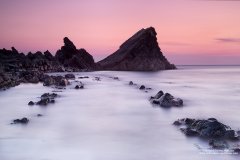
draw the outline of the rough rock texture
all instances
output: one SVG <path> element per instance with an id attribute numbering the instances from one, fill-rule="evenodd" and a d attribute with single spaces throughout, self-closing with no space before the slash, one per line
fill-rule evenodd
<path id="1" fill-rule="evenodd" d="M 179 107 L 183 106 L 183 100 L 179 98 L 175 98 L 175 97 L 168 93 L 165 93 L 164 95 L 163 91 L 159 91 L 156 95 L 150 98 L 150 102 L 154 104 L 160 105 L 162 107 L 173 107 L 171 106 Z"/>
<path id="2" fill-rule="evenodd" d="M 93 70 L 95 67 L 95 63 L 93 57 L 84 49 L 77 49 L 75 45 L 66 37 L 64 39 L 64 46 L 61 47 L 61 49 L 57 51 L 56 56 L 55 56 L 57 60 L 67 68 L 74 71 L 87 70 Z"/>
<path id="3" fill-rule="evenodd" d="M 185 126 L 181 128 L 181 132 L 182 130 L 188 137 L 189 135 L 187 134 L 191 132 L 195 135 L 205 138 L 220 139 L 218 138 L 225 139 L 238 140 L 239 138 L 239 137 L 236 131 L 232 130 L 229 126 L 223 124 L 216 119 L 214 118 L 210 118 L 206 120 L 200 120 L 188 118 L 184 118 L 186 119 L 181 119 L 174 122 L 174 125 L 181 126 Z"/>
<path id="4" fill-rule="evenodd" d="M 27 124 L 29 121 L 29 119 L 25 117 L 21 119 L 17 119 L 13 120 L 13 123 L 11 124 Z"/>
<path id="5" fill-rule="evenodd" d="M 63 69 L 60 63 L 58 63 L 49 51 L 44 52 L 44 54 L 43 54 L 40 52 L 39 51 L 35 53 L 34 54 L 30 52 L 26 55 L 22 53 L 20 53 L 13 47 L 12 46 L 12 50 L 0 49 L 0 67 L 3 72 L 16 72 L 29 70 L 34 71 L 52 72 L 56 72 L 63 71 Z"/>
<path id="6" fill-rule="evenodd" d="M 98 62 L 97 65 L 99 70 L 110 70 L 133 71 L 153 71 L 171 69 L 175 69 L 176 67 L 172 64 L 170 64 L 166 58 L 163 55 L 158 45 L 156 34 L 157 35 L 155 28 L 151 27 L 146 29 L 142 29 L 135 34 L 121 45 L 119 49 L 114 53 L 106 58 Z"/>

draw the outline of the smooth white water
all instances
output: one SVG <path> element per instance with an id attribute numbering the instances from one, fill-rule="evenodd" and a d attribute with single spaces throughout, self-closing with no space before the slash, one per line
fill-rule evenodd
<path id="1" fill-rule="evenodd" d="M 30 108 L 27 104 L 30 100 L 37 101 L 39 96 L 46 92 L 51 92 L 55 89 L 48 87 L 43 87 L 42 84 L 24 84 L 8 90 L 0 92 L 0 160 L 80 160 L 157 160 L 161 159 L 172 160 L 210 160 L 214 159 L 223 160 L 232 160 L 239 159 L 239 155 L 217 154 L 202 154 L 201 149 L 209 149 L 207 141 L 200 140 L 199 138 L 189 138 L 180 132 L 178 128 L 172 125 L 175 120 L 186 117 L 193 118 L 208 118 L 213 117 L 237 130 L 240 129 L 240 67 L 212 67 L 208 66 L 202 67 L 181 67 L 177 70 L 156 72 L 112 72 L 108 71 L 100 72 L 94 72 L 76 73 L 77 76 L 89 76 L 89 79 L 76 79 L 81 81 L 86 85 L 84 90 L 74 90 L 75 81 L 65 91 L 57 93 L 62 97 L 57 98 L 55 104 L 51 104 L 46 107 L 34 106 Z M 184 107 L 166 109 L 152 106 L 148 100 L 149 97 L 156 94 L 160 89 L 184 100 Z M 31 120 L 28 125 L 10 125 L 12 119 L 27 117 Z M 128 86 L 130 80 L 140 85 L 143 84 L 154 89 L 147 93 L 141 91 L 135 86 Z M 95 81 L 93 76 L 100 76 L 102 81 Z M 109 76 L 117 76 L 120 80 L 112 80 Z M 41 117 L 36 117 L 39 113 L 44 115 Z"/>

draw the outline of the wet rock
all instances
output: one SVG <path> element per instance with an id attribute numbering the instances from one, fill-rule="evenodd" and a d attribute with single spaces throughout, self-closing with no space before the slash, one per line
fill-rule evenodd
<path id="1" fill-rule="evenodd" d="M 30 106 L 34 105 L 34 103 L 35 102 L 31 101 L 27 104 Z"/>
<path id="2" fill-rule="evenodd" d="M 179 98 L 175 98 L 175 97 L 168 93 L 165 93 L 164 95 L 163 91 L 159 91 L 156 95 L 151 97 L 150 100 L 150 102 L 154 103 L 152 104 L 157 104 L 163 107 L 171 107 L 173 106 L 178 107 L 183 106 L 183 100 Z"/>
<path id="3" fill-rule="evenodd" d="M 42 99 L 47 98 L 53 99 L 57 97 L 59 95 L 55 93 L 50 94 L 52 93 L 45 93 L 41 95 L 41 97 Z"/>
<path id="4" fill-rule="evenodd" d="M 48 105 L 50 103 L 55 103 L 55 99 L 58 95 L 55 93 L 49 94 L 51 93 L 43 93 L 45 94 L 41 95 L 41 100 L 36 103 L 37 105 L 44 106 Z"/>
<path id="5" fill-rule="evenodd" d="M 232 139 L 236 137 L 237 136 L 235 131 L 230 128 L 230 127 L 223 124 L 215 119 L 199 120 L 188 118 L 184 118 L 186 119 L 181 119 L 174 122 L 175 123 L 179 122 L 178 123 L 186 126 L 186 127 L 198 132 L 199 136 L 201 137 L 215 139 L 219 138 L 222 139 Z"/>
<path id="6" fill-rule="evenodd" d="M 66 74 L 65 77 L 67 79 L 75 79 L 75 75 L 73 74 Z"/>
<path id="7" fill-rule="evenodd" d="M 84 76 L 82 77 L 78 77 L 78 79 L 82 79 L 89 78 L 88 76 Z"/>
<path id="8" fill-rule="evenodd" d="M 135 84 L 131 81 L 130 80 L 129 85 L 132 85 Z"/>
<path id="9" fill-rule="evenodd" d="M 77 85 L 76 84 L 75 89 L 83 89 L 85 87 L 82 85 Z"/>
<path id="10" fill-rule="evenodd" d="M 29 119 L 25 117 L 21 119 L 17 119 L 13 120 L 13 124 L 27 124 L 29 121 Z"/>
<path id="11" fill-rule="evenodd" d="M 151 97 L 150 99 L 156 99 L 156 100 L 160 98 L 160 97 L 164 95 L 163 91 L 159 91 L 156 95 Z"/>
<path id="12" fill-rule="evenodd" d="M 142 84 L 139 89 L 142 90 L 146 89 L 145 88 L 144 84 L 143 86 Z"/>
<path id="13" fill-rule="evenodd" d="M 186 128 L 180 128 L 181 131 L 187 136 L 198 136 L 199 133 L 195 130 L 188 127 Z"/>

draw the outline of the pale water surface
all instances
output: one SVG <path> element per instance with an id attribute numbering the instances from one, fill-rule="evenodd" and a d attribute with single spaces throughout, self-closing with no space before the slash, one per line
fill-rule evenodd
<path id="1" fill-rule="evenodd" d="M 208 118 L 213 117 L 235 129 L 240 129 L 240 67 L 226 66 L 219 67 L 215 66 L 180 66 L 178 70 L 155 72 L 112 72 L 108 71 L 100 72 L 94 72 L 76 73 L 77 76 L 89 76 L 89 79 L 80 79 L 85 85 L 85 89 L 81 90 L 77 90 L 73 89 L 76 81 L 64 91 L 58 93 L 61 97 L 57 98 L 55 103 L 45 107 L 34 106 L 30 108 L 27 104 L 30 100 L 37 101 L 39 96 L 46 92 L 51 92 L 55 89 L 48 87 L 43 87 L 42 84 L 24 84 L 8 90 L 0 92 L 0 160 L 112 160 L 158 160 L 162 159 L 169 160 L 228 160 L 239 159 L 240 155 L 218 154 L 204 154 L 206 149 L 209 149 L 207 142 L 198 138 L 188 138 L 183 134 L 172 124 L 175 120 L 186 117 L 195 118 Z M 149 97 L 156 94 L 159 90 L 163 90 L 183 99 L 184 101 L 184 107 L 166 109 L 152 106 L 148 100 Z M 31 120 L 28 125 L 11 125 L 10 123 L 13 119 L 27 117 Z M 128 83 L 131 80 L 139 85 L 143 84 L 154 89 L 147 93 L 139 90 L 136 86 L 129 86 Z M 93 76 L 100 76 L 102 81 L 95 81 Z M 120 80 L 114 80 L 109 76 L 118 76 Z M 36 114 L 43 114 L 43 117 L 37 117 Z"/>

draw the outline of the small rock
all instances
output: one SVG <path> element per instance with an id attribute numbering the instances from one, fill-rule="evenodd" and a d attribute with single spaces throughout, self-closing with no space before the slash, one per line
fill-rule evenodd
<path id="1" fill-rule="evenodd" d="M 143 86 L 142 84 L 139 89 L 142 90 L 146 89 L 145 88 L 144 84 Z"/>
<path id="2" fill-rule="evenodd" d="M 21 119 L 17 119 L 13 120 L 13 124 L 19 124 L 17 123 L 23 124 L 27 124 L 29 121 L 30 120 L 25 117 Z"/>
<path id="3" fill-rule="evenodd" d="M 78 79 L 90 78 L 88 76 L 84 76 L 82 77 L 78 77 Z"/>
<path id="4" fill-rule="evenodd" d="M 75 89 L 83 89 L 85 87 L 83 85 L 79 85 L 81 86 L 77 85 L 76 84 Z"/>
<path id="5" fill-rule="evenodd" d="M 38 117 L 44 116 L 41 114 L 37 114 L 37 118 Z"/>
<path id="6" fill-rule="evenodd" d="M 117 77 L 113 77 L 114 80 L 119 80 L 119 78 Z"/>
<path id="7" fill-rule="evenodd" d="M 131 81 L 130 80 L 129 85 L 132 85 L 135 84 Z"/>
<path id="8" fill-rule="evenodd" d="M 30 106 L 34 105 L 34 103 L 35 102 L 31 101 L 27 104 Z"/>

